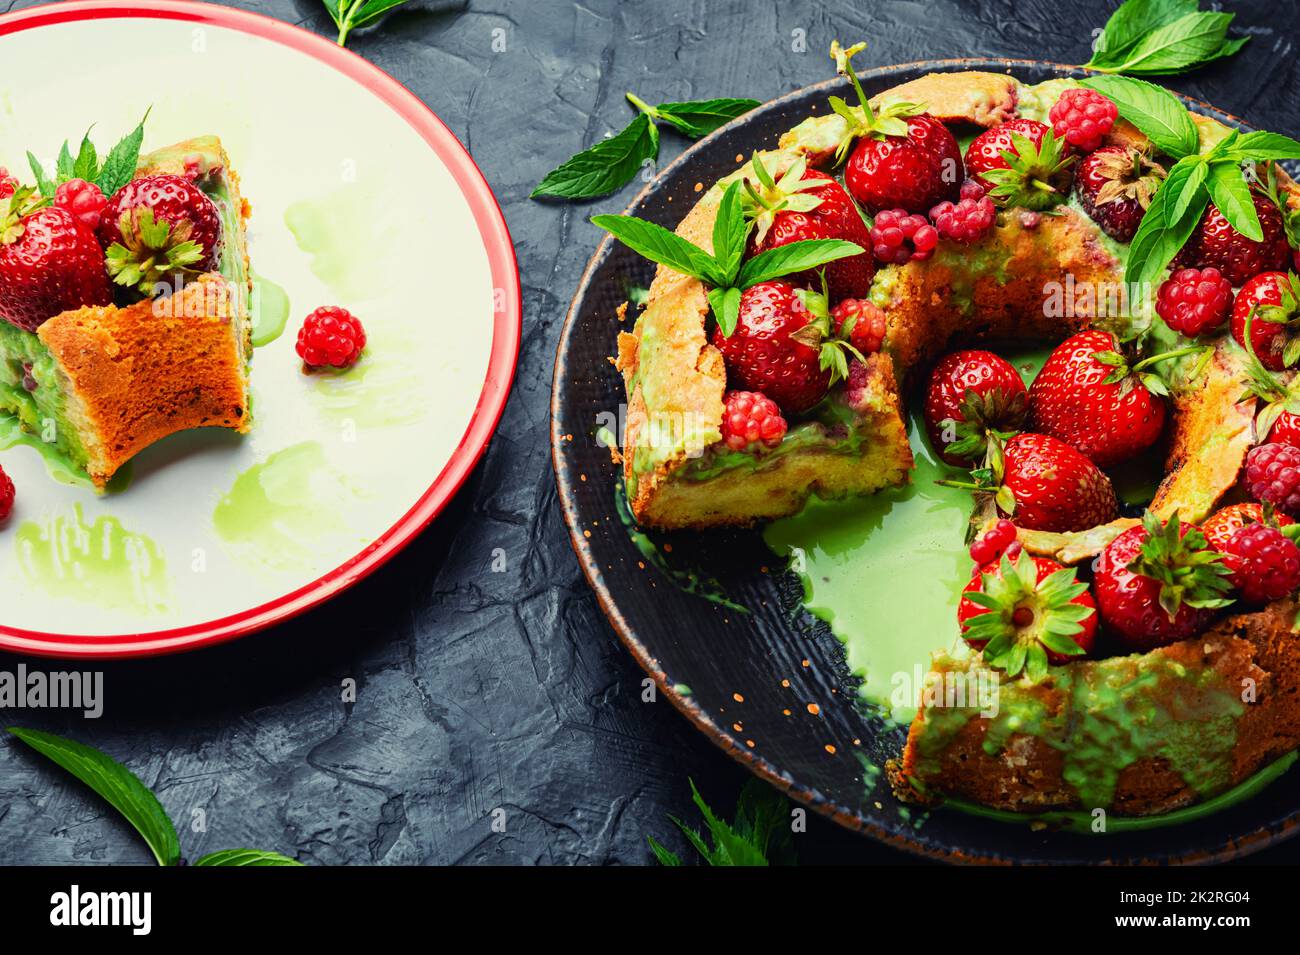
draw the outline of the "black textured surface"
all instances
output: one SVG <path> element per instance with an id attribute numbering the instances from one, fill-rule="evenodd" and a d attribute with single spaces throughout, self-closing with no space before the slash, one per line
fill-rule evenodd
<path id="1" fill-rule="evenodd" d="M 351 40 L 351 46 L 405 83 L 443 118 L 470 150 L 500 198 L 517 247 L 525 294 L 524 342 L 516 387 L 487 458 L 443 517 L 390 566 L 328 607 L 267 633 L 196 655 L 106 667 L 106 716 L 92 723 L 64 714 L 3 713 L 3 719 L 74 736 L 107 750 L 141 774 L 180 823 L 187 857 L 239 844 L 278 849 L 316 863 L 643 863 L 648 832 L 681 849 L 665 814 L 693 817 L 685 778 L 692 775 L 714 804 L 728 808 L 745 775 L 664 702 L 641 703 L 642 673 L 614 637 L 581 576 L 559 516 L 547 442 L 549 389 L 557 336 L 570 295 L 600 235 L 585 217 L 622 209 L 637 187 L 586 206 L 547 206 L 526 199 L 534 182 L 574 151 L 629 121 L 623 91 L 666 100 L 733 94 L 766 100 L 829 75 L 824 50 L 833 36 L 870 38 L 867 66 L 946 56 L 979 55 L 1084 60 L 1090 31 L 1103 23 L 1111 2 L 1067 9 L 1057 2 L 745 2 L 500 0 L 428 1 Z M 147 853 L 126 827 L 48 766 L 10 743 L 0 743 L 0 863 L 147 862 Z M 1171 84 L 1266 128 L 1295 133 L 1300 84 L 1292 45 L 1300 17 L 1295 5 L 1256 1 L 1230 4 L 1256 39 L 1238 58 Z M 814 818 L 795 845 L 804 861 L 900 861 L 906 858 Z M 239 4 L 324 33 L 331 27 L 316 0 Z M 358 681 L 356 704 L 341 701 L 341 682 Z M 685 145 L 666 132 L 661 164 Z M 1296 848 L 1284 846 L 1256 858 L 1296 859 Z M 491 572 L 494 548 L 506 552 L 506 573 Z M 186 824 L 202 808 L 207 832 L 196 833 Z M 807 53 L 791 52 L 796 30 L 806 37 Z M 492 830 L 495 809 L 504 809 L 505 833 Z"/>

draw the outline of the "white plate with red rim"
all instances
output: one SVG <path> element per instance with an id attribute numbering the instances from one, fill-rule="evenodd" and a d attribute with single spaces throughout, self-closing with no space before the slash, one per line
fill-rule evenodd
<path id="1" fill-rule="evenodd" d="M 290 302 L 285 333 L 255 350 L 252 369 L 254 428 L 246 437 L 209 429 L 170 437 L 137 456 L 125 487 L 107 494 L 54 479 L 39 451 L 23 443 L 0 451 L 0 462 L 19 488 L 15 513 L 0 530 L 0 650 L 73 657 L 141 656 L 195 648 L 257 631 L 326 600 L 381 566 L 435 518 L 487 448 L 510 388 L 520 341 L 520 292 L 512 244 L 496 201 L 470 157 L 434 113 L 386 73 L 324 38 L 262 16 L 207 3 L 146 1 L 60 3 L 0 17 L 0 163 L 25 178 L 27 150 L 51 163 L 65 138 L 77 142 L 89 126 L 102 151 L 135 125 L 148 108 L 144 151 L 207 133 L 221 136 L 253 210 L 248 237 L 254 272 L 284 288 Z M 370 343 L 360 365 L 339 375 L 304 375 L 293 344 L 305 314 L 325 303 L 347 307 L 364 321 Z M 61 73 L 43 67 L 51 61 L 76 64 Z"/>

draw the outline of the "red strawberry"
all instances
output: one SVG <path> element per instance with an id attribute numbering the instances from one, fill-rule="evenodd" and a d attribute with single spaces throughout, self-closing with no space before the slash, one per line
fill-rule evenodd
<path id="1" fill-rule="evenodd" d="M 1067 156 L 1063 141 L 1058 140 L 1047 125 L 1029 119 L 1014 119 L 981 133 L 968 146 L 965 158 L 967 172 L 975 181 L 988 188 L 988 196 L 1000 204 L 1039 210 L 1048 208 L 1065 200 L 1070 188 L 1072 157 Z"/>
<path id="2" fill-rule="evenodd" d="M 849 77 L 859 99 L 860 115 L 835 96 L 830 104 L 846 121 L 847 128 L 836 155 L 839 160 L 853 147 L 843 174 L 848 192 L 871 213 L 898 208 L 923 215 L 942 200 L 957 200 L 964 177 L 960 148 L 948 127 L 913 103 L 893 103 L 874 111 L 848 61 L 866 45 L 860 43 L 844 51 L 834 42 L 831 52 L 840 74 Z"/>
<path id="3" fill-rule="evenodd" d="M 108 256 L 109 271 L 118 284 L 149 292 L 155 283 L 172 276 L 212 271 L 218 266 L 222 228 L 220 215 L 214 203 L 188 179 L 173 175 L 154 175 L 130 181 L 111 197 L 102 211 L 97 235 Z"/>
<path id="4" fill-rule="evenodd" d="M 1084 210 L 1108 236 L 1125 244 L 1132 240 L 1153 196 L 1166 175 L 1165 168 L 1153 162 L 1145 153 L 1128 147 L 1116 145 L 1097 149 L 1081 161 L 1075 175 L 1074 189 Z"/>
<path id="5" fill-rule="evenodd" d="M 1109 478 L 1090 460 L 1071 446 L 1048 435 L 1021 433 L 1011 438 L 1005 445 L 1002 485 L 996 496 L 999 509 L 1021 528 L 1062 532 L 1084 530 L 1110 521 L 1117 515 L 1117 501 Z"/>
<path id="6" fill-rule="evenodd" d="M 976 650 L 982 650 L 986 664 L 1004 670 L 1012 678 L 1023 672 L 1035 681 L 1045 674 L 1049 664 L 1060 665 L 1085 655 L 1094 647 L 1097 622 L 1096 605 L 1086 585 L 1076 581 L 1076 571 L 1050 559 L 1022 554 L 1013 562 L 1009 557 L 975 570 L 958 607 L 958 619 L 965 641 Z"/>
<path id="7" fill-rule="evenodd" d="M 785 415 L 805 412 L 823 399 L 834 380 L 847 374 L 841 342 L 830 337 L 830 315 L 825 309 L 825 296 L 799 289 L 784 280 L 753 285 L 742 293 L 737 322 L 730 335 L 724 335 L 721 328 L 714 329 L 712 342 L 721 352 L 734 388 L 760 392 L 776 402 Z"/>
<path id="8" fill-rule="evenodd" d="M 1181 524 L 1176 513 L 1166 525 L 1148 511 L 1141 526 L 1127 529 L 1106 547 L 1095 566 L 1094 588 L 1104 623 L 1130 652 L 1143 652 L 1193 636 L 1210 624 L 1216 610 L 1232 602 L 1224 595 L 1229 589 L 1228 570 L 1218 553 L 1208 548 L 1204 535 L 1192 525 Z"/>
<path id="9" fill-rule="evenodd" d="M 824 267 L 830 293 L 835 299 L 867 295 L 875 272 L 867 227 L 852 199 L 839 183 L 819 171 L 807 168 L 802 158 L 796 161 L 778 181 L 774 181 L 757 156 L 753 164 L 759 187 L 747 181 L 744 202 L 747 213 L 754 219 L 756 226 L 749 243 L 750 255 L 802 240 L 837 239 L 853 242 L 864 249 L 864 253 L 834 261 Z M 818 279 L 814 272 L 785 277 L 794 284 L 814 284 Z"/>
<path id="10" fill-rule="evenodd" d="M 1174 268 L 1215 266 L 1235 287 L 1244 285 L 1249 279 L 1264 272 L 1280 271 L 1286 268 L 1291 256 L 1282 214 L 1272 200 L 1258 192 L 1253 192 L 1254 205 L 1263 231 L 1263 240 L 1256 243 L 1235 230 L 1214 204 L 1210 204 L 1193 234 L 1174 260 Z"/>
<path id="11" fill-rule="evenodd" d="M 11 479 L 4 470 L 0 467 L 0 523 L 6 522 L 12 513 L 16 495 L 15 487 Z M 0 184 L 4 177 L 0 175 Z M 1 167 L 0 172 L 4 172 Z"/>
<path id="12" fill-rule="evenodd" d="M 1295 523 L 1291 518 L 1270 508 L 1270 513 L 1266 515 L 1264 507 L 1260 503 L 1248 502 L 1223 507 L 1216 511 L 1201 524 L 1201 531 L 1211 549 L 1222 552 L 1231 538 L 1238 530 L 1251 524 L 1264 523 L 1281 528 Z"/>
<path id="13" fill-rule="evenodd" d="M 1147 358 L 1130 366 L 1110 332 L 1093 329 L 1073 335 L 1054 350 L 1032 384 L 1029 393 L 1028 428 L 1058 437 L 1079 450 L 1103 468 L 1129 459 L 1155 443 L 1161 434 L 1167 413 L 1161 396 L 1168 393 L 1161 379 L 1143 370 L 1155 363 L 1197 350 L 1195 346 Z"/>
<path id="14" fill-rule="evenodd" d="M 1250 347 L 1266 369 L 1278 371 L 1295 364 L 1300 350 L 1300 304 L 1300 279 L 1293 273 L 1275 271 L 1262 273 L 1248 280 L 1239 292 L 1233 304 L 1231 325 L 1233 337 L 1243 348 L 1247 346 L 1246 335 L 1247 319 L 1251 320 Z"/>
<path id="15" fill-rule="evenodd" d="M 932 371 L 926 393 L 924 417 L 931 444 L 946 463 L 956 466 L 967 466 L 984 459 L 989 431 L 1008 432 L 1018 430 L 1023 422 L 1027 404 L 1027 392 L 1020 375 L 1010 363 L 992 352 L 972 350 L 950 353 L 942 358 Z"/>
<path id="16" fill-rule="evenodd" d="M 0 317 L 18 327 L 32 332 L 48 319 L 65 311 L 91 305 L 108 305 L 112 300 L 112 291 L 105 272 L 103 253 L 92 234 L 70 213 L 63 209 L 46 205 L 28 189 L 18 189 L 9 199 L 0 200 Z"/>

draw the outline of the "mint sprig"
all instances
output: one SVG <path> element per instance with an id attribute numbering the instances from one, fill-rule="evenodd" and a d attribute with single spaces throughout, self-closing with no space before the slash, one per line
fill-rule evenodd
<path id="1" fill-rule="evenodd" d="M 803 240 L 768 250 L 742 262 L 751 222 L 743 213 L 741 181 L 732 182 L 723 194 L 714 225 L 712 254 L 661 226 L 640 218 L 618 215 L 596 215 L 590 221 L 642 256 L 711 286 L 708 296 L 716 321 L 724 336 L 729 336 L 736 327 L 741 292 L 751 286 L 787 275 L 818 267 L 842 258 L 860 254 L 865 251 L 855 243 L 831 239 Z"/>
<path id="2" fill-rule="evenodd" d="M 1121 117 L 1134 125 L 1161 151 L 1176 159 L 1195 153 L 1199 150 L 1199 136 L 1196 125 L 1181 101 L 1167 90 L 1146 81 L 1120 76 L 1097 76 L 1080 81 L 1082 85 L 1100 92 L 1115 103 Z"/>
<path id="3" fill-rule="evenodd" d="M 324 6 L 338 29 L 337 43 L 341 47 L 345 46 L 351 31 L 373 21 L 391 10 L 409 1 L 407 0 L 323 0 Z"/>
<path id="4" fill-rule="evenodd" d="M 653 106 L 628 91 L 626 99 L 640 111 L 627 127 L 615 136 L 603 140 L 576 154 L 545 176 L 529 196 L 533 199 L 547 197 L 572 200 L 595 198 L 615 191 L 630 182 L 647 162 L 657 160 L 660 144 L 658 121 L 666 122 L 688 137 L 697 138 L 704 136 L 760 104 L 753 99 L 715 99 L 687 102 L 669 102 Z"/>
<path id="5" fill-rule="evenodd" d="M 157 798 L 136 775 L 120 763 L 96 749 L 47 732 L 9 726 L 8 732 L 80 780 L 117 810 L 136 830 L 146 842 L 160 866 L 175 866 L 181 864 L 180 844 L 175 827 Z M 277 853 L 246 849 L 235 849 L 210 854 L 197 861 L 195 865 L 302 865 L 296 861 Z"/>
<path id="6" fill-rule="evenodd" d="M 90 137 L 90 129 L 84 135 L 76 155 L 72 154 L 69 141 L 63 143 L 57 158 L 54 177 L 49 176 L 35 155 L 29 151 L 26 156 L 41 195 L 48 199 L 53 199 L 59 185 L 73 179 L 80 179 L 95 184 L 105 196 L 110 197 L 130 181 L 135 176 L 144 134 L 144 127 L 149 115 L 148 110 L 137 127 L 121 139 L 110 151 L 101 163 L 95 146 Z"/>
<path id="7" fill-rule="evenodd" d="M 703 799 L 693 781 L 689 779 L 694 803 L 703 817 L 712 846 L 706 843 L 701 833 L 675 817 L 669 817 L 709 866 L 748 866 L 791 865 L 795 864 L 788 799 L 758 779 L 749 779 L 743 787 L 738 801 L 734 823 L 729 823 L 719 817 Z M 682 859 L 649 835 L 646 840 L 658 861 L 664 866 L 682 866 Z"/>
<path id="8" fill-rule="evenodd" d="M 1093 56 L 1086 66 L 1103 72 L 1136 75 L 1167 75 L 1187 72 L 1214 60 L 1235 54 L 1247 41 L 1249 37 L 1229 38 L 1227 32 L 1235 14 L 1200 10 L 1198 0 L 1126 0 L 1111 17 L 1096 42 Z"/>

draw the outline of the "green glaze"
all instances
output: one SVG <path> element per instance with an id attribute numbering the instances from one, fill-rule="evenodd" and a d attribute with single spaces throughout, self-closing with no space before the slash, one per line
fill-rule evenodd
<path id="1" fill-rule="evenodd" d="M 909 484 L 862 498 L 832 502 L 813 500 L 798 515 L 772 522 L 763 533 L 767 544 L 778 554 L 791 557 L 791 564 L 803 581 L 806 609 L 826 622 L 845 645 L 850 670 L 862 678 L 861 697 L 903 722 L 916 715 L 915 692 L 929 665 L 930 654 L 945 633 L 956 637 L 956 607 L 969 571 L 969 560 L 961 545 L 971 509 L 971 498 L 967 491 L 937 486 L 936 481 L 965 474 L 942 463 L 928 446 L 918 414 L 910 416 L 910 438 L 916 465 Z M 1034 349 L 1009 356 L 1026 381 L 1032 380 L 1048 352 Z"/>
<path id="2" fill-rule="evenodd" d="M 373 251 L 384 247 L 384 236 L 380 234 L 375 209 L 377 200 L 373 189 L 358 183 L 351 183 L 318 198 L 295 202 L 285 212 L 285 222 L 300 249 L 311 257 L 311 268 L 315 275 L 344 301 L 367 299 L 383 292 L 384 276 L 374 268 L 375 256 L 358 254 L 359 249 Z"/>
<path id="3" fill-rule="evenodd" d="M 160 612 L 168 608 L 170 588 L 165 562 L 157 545 L 148 538 L 127 531 L 116 518 L 103 515 L 90 524 L 77 504 L 70 513 L 46 518 L 43 522 L 24 521 L 14 532 L 14 551 L 25 578 L 54 598 L 76 600 L 111 609 L 148 613 Z"/>
<path id="4" fill-rule="evenodd" d="M 250 306 L 252 325 L 252 342 L 255 347 L 263 347 L 272 343 L 282 335 L 287 325 L 290 312 L 290 300 L 285 288 L 254 271 L 252 274 L 253 290 Z"/>
<path id="5" fill-rule="evenodd" d="M 1288 771 L 1300 754 L 1291 752 L 1265 767 L 1232 788 L 1188 807 L 1164 814 L 1138 817 L 1108 816 L 1103 829 L 1095 830 L 1093 814 L 1080 811 L 1053 811 L 1031 814 L 1000 810 L 958 799 L 945 799 L 941 806 L 984 818 L 1013 824 L 1043 826 L 1081 833 L 1114 834 L 1172 826 L 1200 820 L 1252 798 Z"/>
<path id="6" fill-rule="evenodd" d="M 212 513 L 215 531 L 237 557 L 275 569 L 291 570 L 311 562 L 321 541 L 347 534 L 349 529 L 343 517 L 355 495 L 342 474 L 328 464 L 320 443 L 307 441 L 285 448 L 240 474 Z"/>
<path id="7" fill-rule="evenodd" d="M 366 348 L 355 365 L 345 369 L 320 369 L 302 377 L 304 382 L 310 389 L 313 402 L 321 412 L 343 427 L 366 428 L 394 427 L 423 420 L 427 412 L 423 395 L 427 392 L 426 379 L 420 368 L 410 359 L 411 349 L 394 331 L 380 324 L 370 332 Z"/>
<path id="8" fill-rule="evenodd" d="M 36 439 L 30 444 L 37 446 L 55 474 L 83 472 L 87 456 L 76 429 L 67 422 L 67 383 L 56 361 L 35 333 L 19 329 L 5 322 L 0 322 L 0 415 L 10 424 L 5 433 L 14 436 L 19 429 Z M 26 385 L 33 382 L 36 388 L 29 391 Z"/>
<path id="9" fill-rule="evenodd" d="M 1017 117 L 1026 118 L 1049 124 L 1048 113 L 1063 92 L 1068 89 L 1078 88 L 1080 84 L 1077 80 L 1066 78 L 1058 78 L 1027 86 L 1023 85 L 1019 87 L 1016 109 Z"/>

